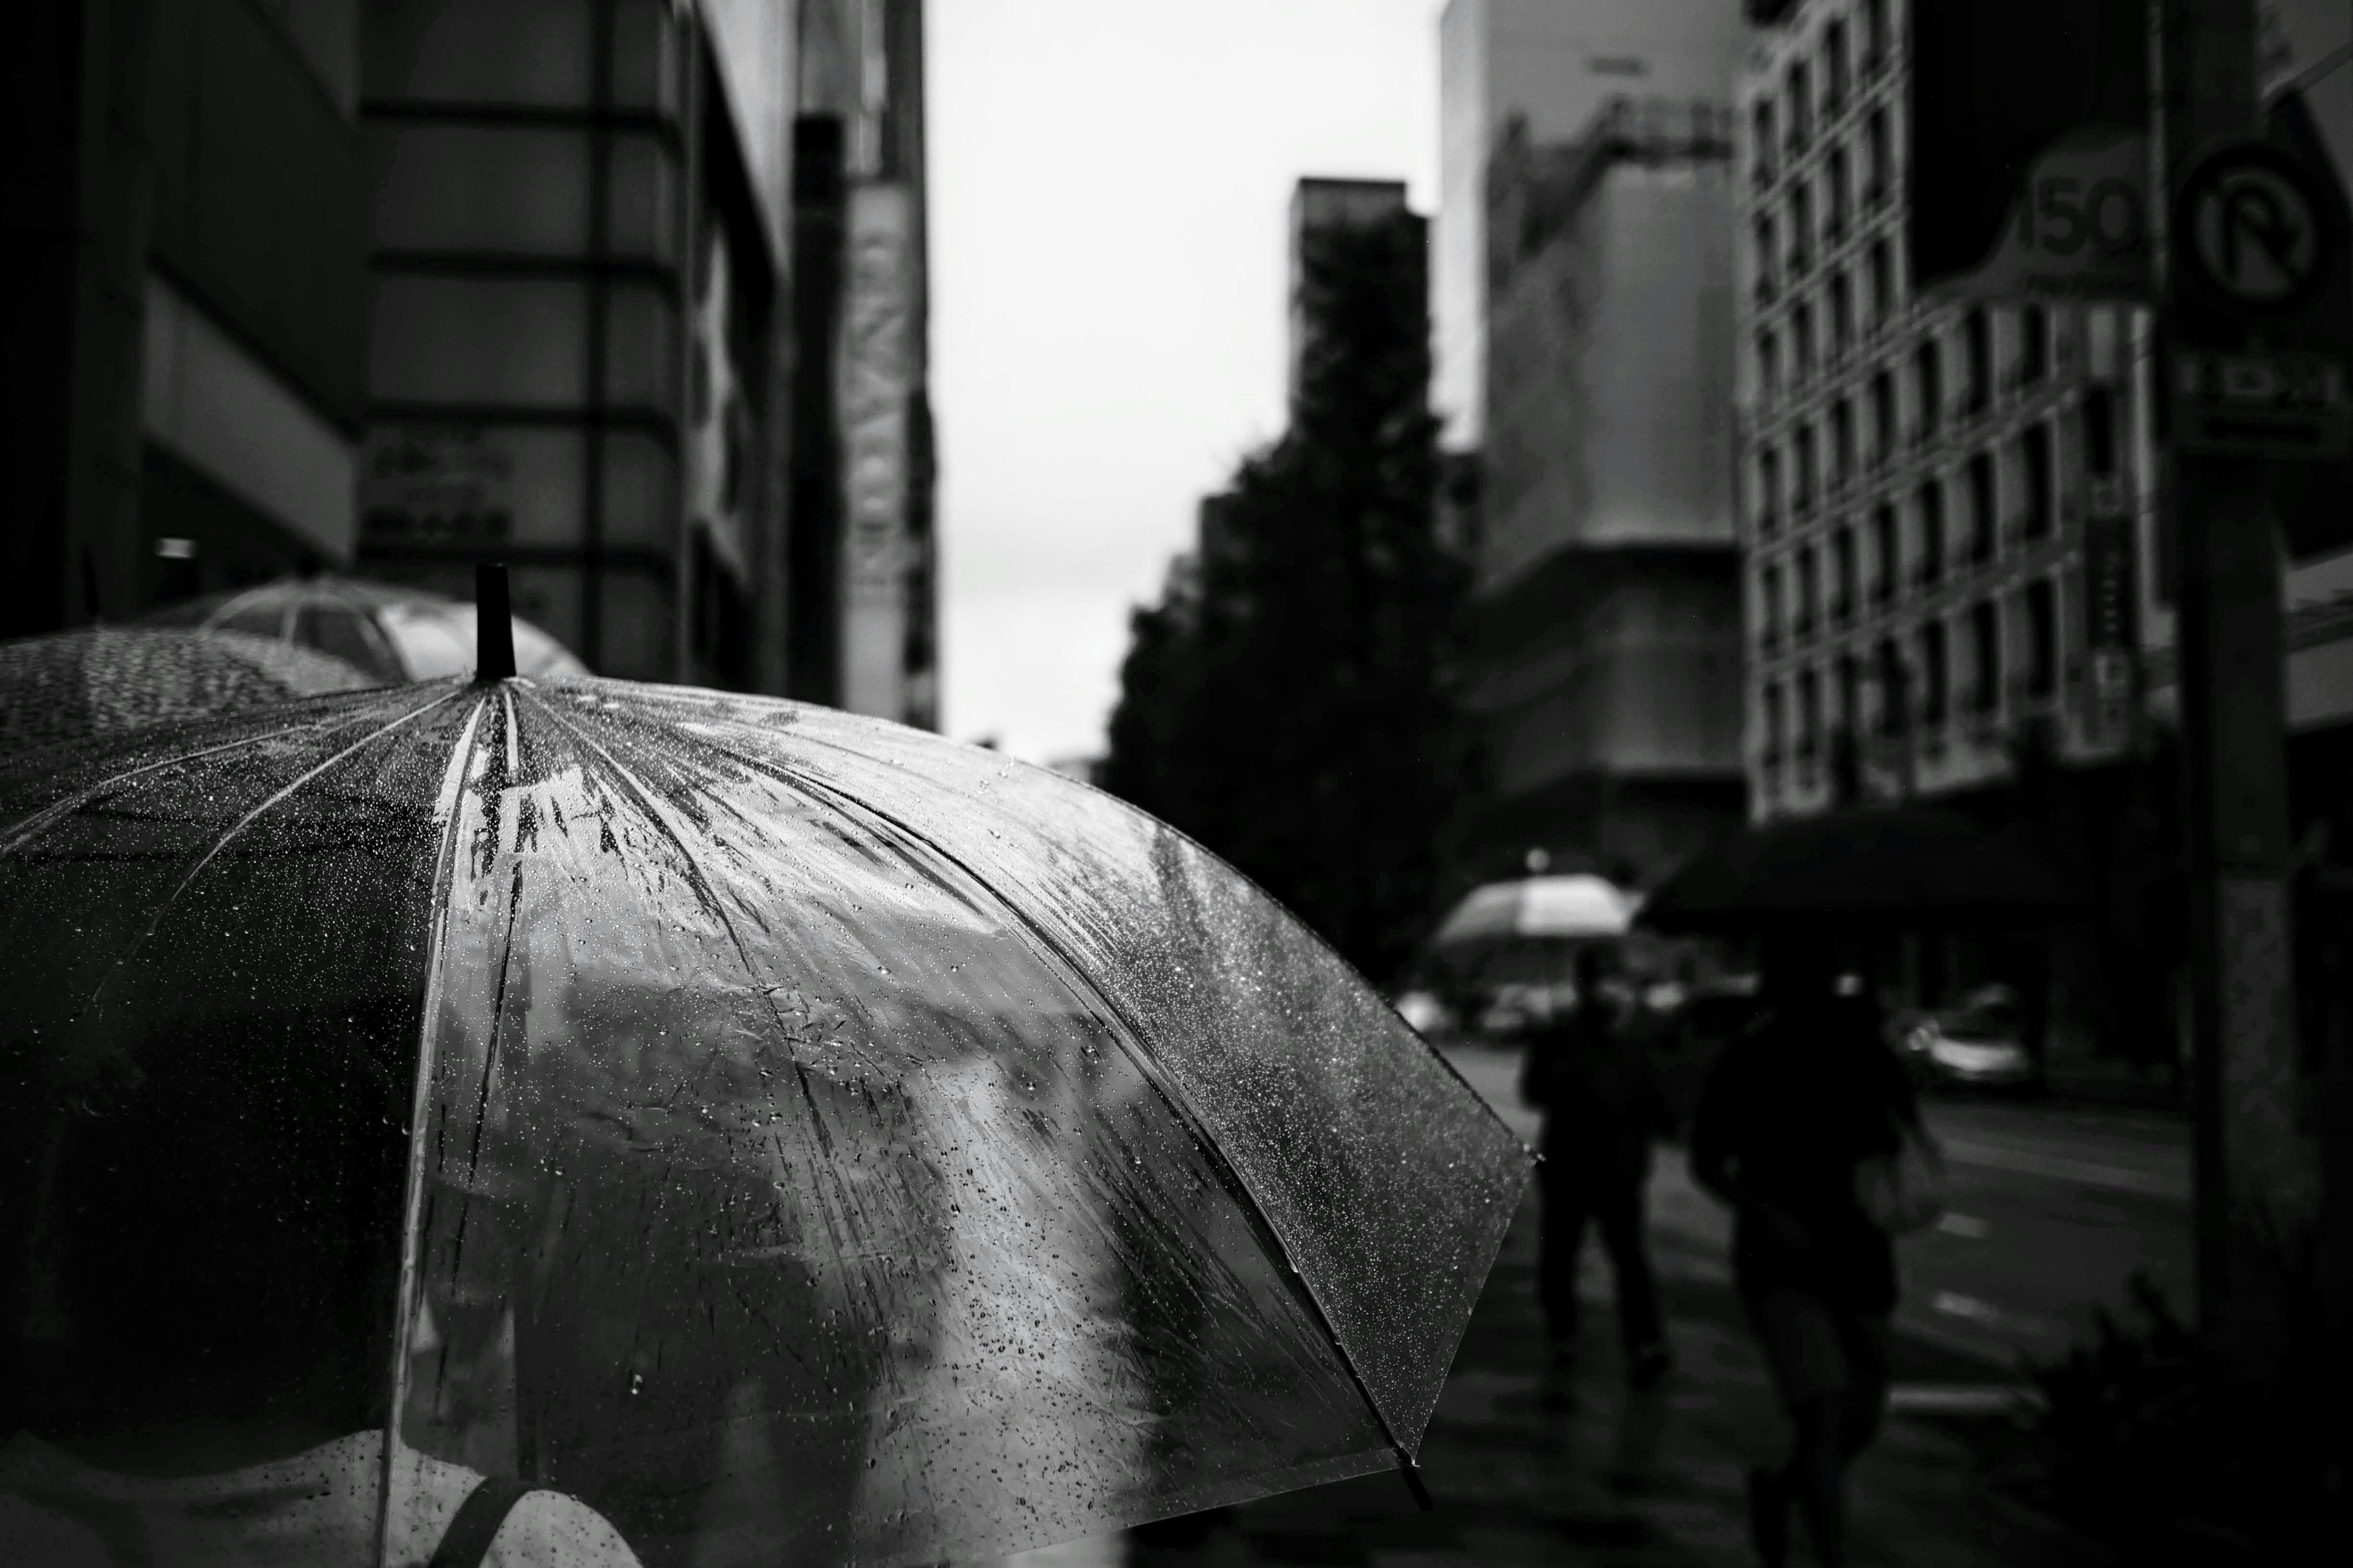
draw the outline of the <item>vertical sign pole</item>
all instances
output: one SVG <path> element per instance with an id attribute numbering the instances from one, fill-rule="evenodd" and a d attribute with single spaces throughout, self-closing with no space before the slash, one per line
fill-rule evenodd
<path id="1" fill-rule="evenodd" d="M 2281 1340 L 2277 1288 L 2261 1243 L 2270 1225 L 2310 1213 L 2312 1166 L 2300 1121 L 2285 874 L 2289 855 L 2280 564 L 2274 525 L 2258 459 L 2182 451 L 2177 429 L 2168 431 L 2175 526 L 2177 626 L 2191 945 L 2197 1245 L 2200 1320 L 2239 1367 L 2257 1372 Z M 2168 191 L 2178 193 L 2194 156 L 2211 144 L 2257 131 L 2254 0 L 2161 0 L 2162 162 Z M 2184 295 L 2181 258 L 2197 240 L 2172 226 L 2160 329 L 2159 399 L 2172 401 L 2171 358 L 2179 349 L 2242 350 L 2245 331 Z"/>

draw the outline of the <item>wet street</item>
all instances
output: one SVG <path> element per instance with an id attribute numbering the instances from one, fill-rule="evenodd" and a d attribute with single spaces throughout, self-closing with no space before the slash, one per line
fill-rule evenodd
<path id="1" fill-rule="evenodd" d="M 1436 1510 L 1421 1515 L 1398 1480 L 1385 1475 L 1014 1559 L 1025 1568 L 1177 1568 L 1181 1564 L 1318 1563 L 1430 1568 L 1460 1563 L 1734 1564 L 1751 1563 L 1740 1507 L 1741 1474 L 1779 1443 L 1778 1416 L 1729 1287 L 1726 1215 L 1692 1185 L 1679 1149 L 1662 1149 L 1651 1191 L 1654 1251 L 1664 1285 L 1679 1371 L 1654 1394 L 1625 1389 L 1605 1309 L 1588 1317 L 1585 1363 L 1566 1400 L 1549 1398 L 1539 1379 L 1544 1335 L 1535 1297 L 1537 1202 L 1525 1203 L 1464 1342 L 1421 1457 Z M 1856 1470 L 1855 1562 L 1892 1565 L 2068 1564 L 2108 1562 L 2101 1549 L 2021 1506 L 1978 1479 L 2018 1390 L 2017 1357 L 2061 1352 L 2097 1303 L 2119 1303 L 2131 1273 L 2143 1268 L 2178 1295 L 2189 1279 L 2188 1127 L 2176 1118 L 2049 1102 L 2020 1104 L 1933 1101 L 1928 1112 L 1951 1162 L 1951 1208 L 1938 1229 L 1905 1244 L 1905 1298 L 1897 1317 L 1895 1419 Z M 1475 1046 L 1448 1053 L 1465 1077 L 1526 1137 L 1537 1123 L 1514 1095 L 1515 1057 Z M 1597 1247 L 1586 1258 L 1585 1293 L 1599 1308 L 1610 1289 Z"/>

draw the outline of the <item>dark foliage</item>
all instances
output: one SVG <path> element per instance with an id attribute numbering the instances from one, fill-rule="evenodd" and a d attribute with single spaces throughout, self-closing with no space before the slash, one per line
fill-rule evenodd
<path id="1" fill-rule="evenodd" d="M 2041 1500 L 2128 1552 L 2168 1558 L 2183 1543 L 2194 1543 L 2201 1561 L 2286 1562 L 2347 1527 L 2348 1456 L 2342 1412 L 2347 1349 L 2341 1325 L 2332 1329 L 2319 1275 L 2316 1237 L 2274 1235 L 2265 1248 L 2284 1310 L 2268 1373 L 2256 1378 L 2235 1373 L 2145 1276 L 2135 1279 L 2128 1314 L 2099 1313 L 2090 1340 L 2056 1363 L 2029 1368 L 2042 1399 L 2034 1431 L 2037 1453 L 2025 1475 Z"/>
<path id="2" fill-rule="evenodd" d="M 1398 969 L 1432 918 L 1440 834 L 1462 777 L 1452 718 L 1451 637 L 1463 574 L 1436 537 L 1437 424 L 1428 408 L 1429 354 L 1421 235 L 1418 219 L 1311 235 L 1303 259 L 1300 307 L 1309 323 L 1290 432 L 1240 465 L 1201 556 L 1178 563 L 1159 605 L 1136 612 L 1103 778 L 1107 788 L 1189 833 L 1261 883 L 1369 974 L 1386 979 Z"/>

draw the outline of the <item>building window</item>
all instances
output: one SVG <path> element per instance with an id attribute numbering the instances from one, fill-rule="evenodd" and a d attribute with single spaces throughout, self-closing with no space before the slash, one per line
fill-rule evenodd
<path id="1" fill-rule="evenodd" d="M 1889 40 L 1887 31 L 1885 0 L 1864 0 L 1861 9 L 1862 68 L 1866 75 L 1873 74 L 1889 57 Z"/>
<path id="2" fill-rule="evenodd" d="M 1950 679 L 1947 630 L 1942 620 L 1931 620 L 1922 627 L 1919 710 L 1923 721 L 1930 725 L 1942 724 L 1947 714 Z"/>
<path id="3" fill-rule="evenodd" d="M 1788 108 L 1788 150 L 1793 160 L 1810 141 L 1812 133 L 1811 91 L 1808 69 L 1804 63 L 1797 62 L 1788 68 L 1782 97 Z"/>
<path id="4" fill-rule="evenodd" d="M 1940 481 L 1931 479 L 1922 484 L 1916 493 L 1920 525 L 1921 556 L 1918 570 L 1919 582 L 1924 585 L 1934 584 L 1942 579 L 1946 552 L 1946 535 L 1944 499 Z"/>
<path id="5" fill-rule="evenodd" d="M 1970 612 L 1972 673 L 1971 704 L 1974 712 L 1983 716 L 1996 712 L 2000 704 L 2000 647 L 1998 607 L 1987 599 L 1973 605 Z"/>
<path id="6" fill-rule="evenodd" d="M 1842 270 L 1832 276 L 1828 289 L 1828 301 L 1834 355 L 1842 358 L 1852 346 L 1853 332 L 1852 290 L 1848 275 Z"/>
<path id="7" fill-rule="evenodd" d="M 1834 243 L 1844 237 L 1850 217 L 1850 187 L 1848 154 L 1842 146 L 1832 151 L 1828 159 L 1824 174 L 1829 238 Z"/>
<path id="8" fill-rule="evenodd" d="M 1810 377 L 1815 367 L 1815 326 L 1812 308 L 1801 303 L 1793 309 L 1790 320 L 1794 374 L 1796 382 L 1802 383 Z"/>
<path id="9" fill-rule="evenodd" d="M 1778 451 L 1769 446 L 1761 449 L 1758 458 L 1758 483 L 1757 531 L 1764 537 L 1771 537 L 1778 530 L 1781 491 L 1781 464 Z"/>
<path id="10" fill-rule="evenodd" d="M 1810 761 L 1819 753 L 1821 731 L 1821 700 L 1820 677 L 1817 671 L 1808 668 L 1798 677 L 1798 704 L 1796 750 L 1801 759 Z"/>
<path id="11" fill-rule="evenodd" d="M 1759 184 L 1769 182 L 1773 176 L 1776 158 L 1774 107 L 1770 100 L 1759 100 L 1752 107 L 1752 150 L 1753 164 Z"/>
<path id="12" fill-rule="evenodd" d="M 2021 531 L 2028 539 L 2042 539 L 2052 532 L 2053 519 L 2054 458 L 2051 430 L 2047 424 L 2038 423 L 2028 427 L 2021 439 L 2021 469 L 2026 499 Z"/>
<path id="13" fill-rule="evenodd" d="M 1762 690 L 1762 759 L 1768 765 L 1778 763 L 1785 752 L 1787 735 L 1784 692 L 1778 682 L 1767 682 Z"/>
<path id="14" fill-rule="evenodd" d="M 1793 563 L 1795 602 L 1792 629 L 1793 638 L 1800 642 L 1812 637 L 1817 622 L 1819 589 L 1816 552 L 1812 545 L 1804 545 L 1798 551 Z"/>
<path id="15" fill-rule="evenodd" d="M 1754 224 L 1756 290 L 1759 303 L 1770 302 L 1777 291 L 1777 268 L 1778 264 L 1775 225 L 1769 217 L 1758 217 Z"/>
<path id="16" fill-rule="evenodd" d="M 1898 521 L 1895 508 L 1891 504 L 1881 504 L 1873 512 L 1872 522 L 1873 574 L 1872 596 L 1875 604 L 1883 605 L 1892 603 L 1896 597 L 1900 561 Z"/>
<path id="17" fill-rule="evenodd" d="M 1867 264 L 1872 322 L 1874 328 L 1884 325 L 1894 315 L 1894 301 L 1892 251 L 1887 240 L 1873 241 L 1869 252 Z"/>
<path id="18" fill-rule="evenodd" d="M 1882 736 L 1894 737 L 1902 733 L 1909 697 L 1905 690 L 1905 674 L 1898 644 L 1893 637 L 1882 637 L 1877 643 L 1874 660 L 1878 688 L 1877 731 Z"/>
<path id="19" fill-rule="evenodd" d="M 1893 180 L 1891 121 L 1885 109 L 1873 109 L 1865 122 L 1864 141 L 1866 167 L 1863 203 L 1867 208 L 1875 210 L 1885 204 L 1891 193 Z"/>
<path id="20" fill-rule="evenodd" d="M 1781 568 L 1777 564 L 1767 564 L 1759 574 L 1758 628 L 1760 647 L 1768 652 L 1778 647 L 1781 637 L 1783 591 Z"/>
<path id="21" fill-rule="evenodd" d="M 1882 370 L 1873 376 L 1871 385 L 1872 432 L 1875 462 L 1884 462 L 1894 450 L 1897 440 L 1896 398 L 1894 379 L 1891 373 Z"/>
<path id="22" fill-rule="evenodd" d="M 1970 458 L 1966 471 L 1970 513 L 1968 557 L 1972 563 L 1982 564 L 1994 559 L 1998 530 L 1998 475 L 1992 456 L 1981 451 Z"/>
<path id="23" fill-rule="evenodd" d="M 2056 690 L 2058 660 L 2058 632 L 2056 596 L 2052 584 L 2046 577 L 2031 583 L 2024 593 L 2024 605 L 2027 646 L 2024 681 L 2029 696 L 2046 700 Z"/>
<path id="24" fill-rule="evenodd" d="M 1818 471 L 1818 454 L 1815 432 L 1810 425 L 1799 425 L 1794 437 L 1795 487 L 1792 510 L 1794 514 L 1802 517 L 1810 511 L 1817 490 Z"/>
<path id="25" fill-rule="evenodd" d="M 2111 388 L 2094 385 L 2086 391 L 2081 410 L 2085 472 L 2098 477 L 2115 474 L 2117 467 L 2116 420 L 2116 399 Z"/>
<path id="26" fill-rule="evenodd" d="M 1846 28 L 1843 21 L 1833 21 L 1826 27 L 1823 46 L 1824 110 L 1826 114 L 1836 114 L 1843 106 L 1848 93 L 1848 51 Z"/>
<path id="27" fill-rule="evenodd" d="M 1861 700 L 1862 675 L 1861 662 L 1852 653 L 1840 655 L 1835 666 L 1836 693 L 1838 707 L 1837 724 L 1850 738 L 1858 737 L 1863 729 Z"/>
<path id="28" fill-rule="evenodd" d="M 2042 306 L 2027 306 L 2020 317 L 2021 341 L 2020 379 L 2022 384 L 2032 384 L 2041 382 L 2048 373 L 2050 353 L 2050 330 L 2047 313 Z"/>
<path id="29" fill-rule="evenodd" d="M 1852 526 L 1841 526 L 1834 535 L 1832 555 L 1833 571 L 1831 601 L 1831 617 L 1834 625 L 1844 625 L 1852 618 L 1856 600 L 1859 571 L 1855 533 Z"/>
<path id="30" fill-rule="evenodd" d="M 1768 396 L 1778 394 L 1780 384 L 1780 373 L 1778 341 L 1773 331 L 1767 328 L 1757 333 L 1757 359 L 1758 381 L 1761 391 Z"/>
<path id="31" fill-rule="evenodd" d="M 1990 323 L 1986 310 L 1973 307 L 1965 317 L 1964 337 L 1967 384 L 1965 395 L 1967 409 L 1973 414 L 1988 408 L 1990 399 L 1992 367 Z"/>
<path id="32" fill-rule="evenodd" d="M 1854 426 L 1852 403 L 1842 398 L 1832 407 L 1830 417 L 1831 442 L 1831 483 L 1834 489 L 1842 489 L 1852 480 L 1855 467 Z"/>
<path id="33" fill-rule="evenodd" d="M 1790 229 L 1788 268 L 1792 279 L 1804 275 L 1811 264 L 1810 247 L 1814 232 L 1813 205 L 1810 192 L 1805 184 L 1800 183 L 1791 189 L 1789 207 Z"/>
<path id="34" fill-rule="evenodd" d="M 1923 442 L 1935 435 L 1940 426 L 1944 395 L 1939 351 L 1936 342 L 1930 341 L 1919 344 L 1915 355 L 1915 374 L 1920 409 L 1916 435 Z"/>

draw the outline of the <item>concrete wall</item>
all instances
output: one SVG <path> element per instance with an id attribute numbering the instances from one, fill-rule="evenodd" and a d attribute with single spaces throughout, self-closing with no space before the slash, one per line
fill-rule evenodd
<path id="1" fill-rule="evenodd" d="M 1484 434 L 1485 251 L 1484 176 L 1494 139 L 1513 113 L 1524 113 L 1537 141 L 1556 141 L 1577 133 L 1609 96 L 1629 93 L 1729 103 L 1737 63 L 1749 34 L 1735 0 L 1451 0 L 1440 20 L 1440 200 L 1434 241 L 1435 405 L 1451 419 L 1449 440 L 1461 447 L 1479 444 Z"/>
<path id="2" fill-rule="evenodd" d="M 1510 279 L 1493 304 L 1495 336 L 1485 499 L 1477 579 L 1482 592 L 1495 592 L 1561 546 L 1699 542 L 1730 545 L 1735 540 L 1731 388 L 1733 371 L 1729 179 L 1722 166 L 1651 168 L 1622 163 L 1610 171 L 1569 226 Z"/>

